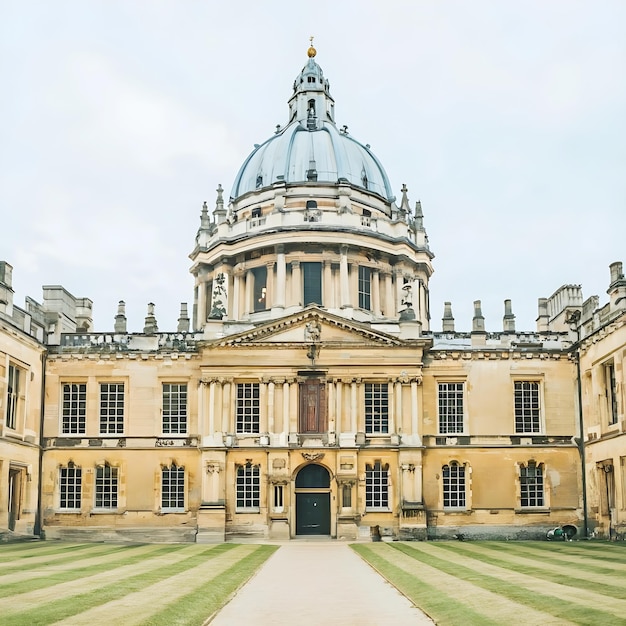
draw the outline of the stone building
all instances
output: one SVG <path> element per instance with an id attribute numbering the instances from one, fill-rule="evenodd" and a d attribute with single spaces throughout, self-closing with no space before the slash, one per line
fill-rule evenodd
<path id="1" fill-rule="evenodd" d="M 12 398 L 10 364 L 39 369 L 30 374 L 32 429 L 19 438 L 6 426 L 12 413 L 5 409 L 1 445 L 2 478 L 0 498 L 3 513 L 13 510 L 4 495 L 16 450 L 32 452 L 31 475 L 41 474 L 28 506 L 38 511 L 47 538 L 215 542 L 246 537 L 284 539 L 311 534 L 343 539 L 368 538 L 375 529 L 385 537 L 415 539 L 457 537 L 544 537 L 547 530 L 566 524 L 607 532 L 623 522 L 624 497 L 624 384 L 624 282 L 620 264 L 612 265 L 611 304 L 597 310 L 597 299 L 583 303 L 579 286 L 565 286 L 540 304 L 536 331 L 517 331 L 510 301 L 505 301 L 502 331 L 488 331 L 477 300 L 470 332 L 457 332 L 450 303 L 446 303 L 440 332 L 430 328 L 429 289 L 433 259 L 419 202 L 412 208 L 405 186 L 397 203 L 384 169 L 371 150 L 335 124 L 334 100 L 312 47 L 306 64 L 294 82 L 286 124 L 253 150 L 238 172 L 228 202 L 220 185 L 213 212 L 204 204 L 191 258 L 195 286 L 191 317 L 183 303 L 176 331 L 160 332 L 153 304 L 149 304 L 143 333 L 128 332 L 123 301 L 119 305 L 112 332 L 93 333 L 90 300 L 75 298 L 60 287 L 44 287 L 44 304 L 30 303 L 40 322 L 33 337 L 22 330 L 32 355 L 20 358 L 19 346 L 3 347 L 2 398 Z M 584 512 L 582 439 L 587 443 L 588 517 Z M 594 402 L 593 393 L 609 379 L 612 405 Z M 579 413 L 578 380 L 585 410 Z"/>

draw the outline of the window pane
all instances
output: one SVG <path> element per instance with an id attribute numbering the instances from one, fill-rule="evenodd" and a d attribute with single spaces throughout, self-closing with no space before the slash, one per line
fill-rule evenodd
<path id="1" fill-rule="evenodd" d="M 439 383 L 438 388 L 439 430 L 441 434 L 452 433 L 462 433 L 464 429 L 464 423 L 463 419 L 464 411 L 464 387 L 463 383 Z"/>
<path id="2" fill-rule="evenodd" d="M 531 462 L 525 467 L 520 468 L 521 507 L 538 507 L 544 505 L 543 488 L 543 475 L 542 468 Z"/>
<path id="3" fill-rule="evenodd" d="M 162 429 L 164 434 L 183 434 L 187 433 L 187 384 L 169 383 L 163 383 L 163 418 Z"/>
<path id="4" fill-rule="evenodd" d="M 388 433 L 388 383 L 365 383 L 365 423 L 366 433 Z"/>
<path id="5" fill-rule="evenodd" d="M 260 421 L 260 385 L 257 383 L 238 383 L 237 388 L 236 433 L 258 433 Z"/>
<path id="6" fill-rule="evenodd" d="M 100 383 L 100 434 L 122 434 L 124 430 L 124 383 Z"/>
<path id="7" fill-rule="evenodd" d="M 358 292 L 359 308 L 367 310 L 371 310 L 371 268 L 363 266 L 358 266 Z"/>
<path id="8" fill-rule="evenodd" d="M 380 462 L 376 462 L 373 466 L 366 465 L 366 507 L 371 508 L 388 508 L 388 471 L 387 466 L 383 467 Z"/>
<path id="9" fill-rule="evenodd" d="M 173 465 L 169 467 L 162 468 L 162 488 L 161 507 L 164 509 L 185 509 L 185 472 L 184 467 L 179 467 Z"/>
<path id="10" fill-rule="evenodd" d="M 95 508 L 117 508 L 118 486 L 118 468 L 106 466 L 98 466 L 96 470 L 95 495 Z"/>
<path id="11" fill-rule="evenodd" d="M 466 506 L 465 491 L 466 493 L 465 476 L 465 467 L 456 463 L 451 463 L 442 468 L 443 482 L 443 506 L 453 508 L 462 508 Z"/>
<path id="12" fill-rule="evenodd" d="M 236 487 L 236 508 L 259 508 L 260 504 L 260 466 L 245 465 L 237 468 Z"/>
<path id="13" fill-rule="evenodd" d="M 303 306 L 314 303 L 321 305 L 323 304 L 322 297 L 322 264 L 318 262 L 305 262 L 301 264 L 303 283 L 304 287 L 303 294 Z"/>
<path id="14" fill-rule="evenodd" d="M 73 467 L 64 467 L 60 469 L 59 481 L 60 485 L 60 509 L 80 509 L 81 505 L 82 481 L 82 472 L 81 468 Z"/>
<path id="15" fill-rule="evenodd" d="M 63 384 L 62 391 L 63 396 L 62 417 L 62 434 L 84 434 L 86 426 L 86 384 L 82 383 L 78 384 L 74 383 Z"/>
<path id="16" fill-rule="evenodd" d="M 515 396 L 515 430 L 519 433 L 536 433 L 540 432 L 540 415 L 539 392 L 539 383 L 532 381 L 516 381 L 514 384 Z"/>

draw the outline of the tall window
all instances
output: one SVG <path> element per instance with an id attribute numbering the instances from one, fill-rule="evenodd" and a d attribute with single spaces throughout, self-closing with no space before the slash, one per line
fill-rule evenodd
<path id="1" fill-rule="evenodd" d="M 319 262 L 305 262 L 301 264 L 303 283 L 303 306 L 314 303 L 321 305 L 323 304 L 322 293 L 322 264 Z"/>
<path id="2" fill-rule="evenodd" d="M 163 407 L 162 430 L 164 434 L 183 434 L 187 433 L 187 384 L 181 383 L 163 383 L 162 389 L 163 395 Z"/>
<path id="3" fill-rule="evenodd" d="M 531 381 L 515 381 L 514 386 L 515 424 L 515 432 L 520 433 L 536 433 L 540 432 L 540 395 L 539 382 Z"/>
<path id="4" fill-rule="evenodd" d="M 100 434 L 122 434 L 124 430 L 124 383 L 100 383 Z"/>
<path id="5" fill-rule="evenodd" d="M 17 422 L 20 390 L 21 370 L 16 366 L 10 363 L 8 370 L 7 393 L 7 399 L 6 422 L 7 427 L 13 429 L 17 429 Z"/>
<path id="6" fill-rule="evenodd" d="M 376 461 L 373 465 L 366 465 L 366 508 L 375 509 L 387 509 L 389 505 L 389 494 L 388 465 L 382 465 L 380 461 Z"/>
<path id="7" fill-rule="evenodd" d="M 254 278 L 253 311 L 263 311 L 268 308 L 267 301 L 267 266 L 260 266 L 252 269 L 252 271 Z"/>
<path id="8" fill-rule="evenodd" d="M 443 482 L 443 504 L 444 508 L 465 508 L 466 504 L 466 488 L 465 467 L 454 460 L 450 464 L 443 466 L 442 470 Z"/>
<path id="9" fill-rule="evenodd" d="M 236 427 L 236 433 L 259 433 L 260 423 L 260 387 L 259 383 L 239 383 L 237 386 Z"/>
<path id="10" fill-rule="evenodd" d="M 113 509 L 117 508 L 118 500 L 118 468 L 106 465 L 96 467 L 95 492 L 95 508 Z"/>
<path id="11" fill-rule="evenodd" d="M 543 471 L 541 466 L 531 461 L 525 466 L 520 466 L 520 485 L 521 507 L 540 507 L 544 506 L 544 502 Z"/>
<path id="12" fill-rule="evenodd" d="M 605 378 L 605 389 L 607 401 L 608 415 L 608 424 L 617 424 L 618 420 L 617 391 L 614 362 L 610 362 L 605 364 L 604 368 Z"/>
<path id="13" fill-rule="evenodd" d="M 258 509 L 260 506 L 260 466 L 248 464 L 246 465 L 237 467 L 236 484 L 236 509 Z"/>
<path id="14" fill-rule="evenodd" d="M 388 433 L 388 387 L 387 383 L 365 383 L 365 425 L 366 433 Z"/>
<path id="15" fill-rule="evenodd" d="M 162 467 L 161 492 L 161 508 L 172 510 L 184 510 L 185 506 L 185 472 L 184 467 L 179 467 L 173 463 L 170 467 Z"/>
<path id="16" fill-rule="evenodd" d="M 365 310 L 371 310 L 371 268 L 363 266 L 358 266 L 358 307 Z"/>
<path id="17" fill-rule="evenodd" d="M 82 482 L 82 471 L 80 467 L 76 467 L 73 463 L 69 463 L 67 467 L 61 467 L 59 471 L 60 501 L 60 509 L 81 509 Z"/>
<path id="18" fill-rule="evenodd" d="M 85 434 L 86 424 L 86 383 L 67 383 L 62 386 L 63 399 L 62 412 L 62 434 Z"/>
<path id="19" fill-rule="evenodd" d="M 439 431 L 441 434 L 454 433 L 462 433 L 464 430 L 464 384 L 459 382 L 438 383 L 438 403 Z"/>

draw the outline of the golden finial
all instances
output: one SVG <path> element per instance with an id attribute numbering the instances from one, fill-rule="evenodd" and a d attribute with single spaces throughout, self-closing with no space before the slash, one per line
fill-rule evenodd
<path id="1" fill-rule="evenodd" d="M 313 46 L 313 41 L 314 37 L 312 35 L 310 38 L 310 44 L 311 44 L 307 52 L 309 58 L 312 58 L 316 56 L 316 50 Z"/>

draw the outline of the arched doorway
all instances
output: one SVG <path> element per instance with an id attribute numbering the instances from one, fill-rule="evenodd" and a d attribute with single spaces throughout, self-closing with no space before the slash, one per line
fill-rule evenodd
<path id="1" fill-rule="evenodd" d="M 317 464 L 308 464 L 297 473 L 295 484 L 296 508 L 296 535 L 330 535 L 330 475 L 327 469 Z"/>

